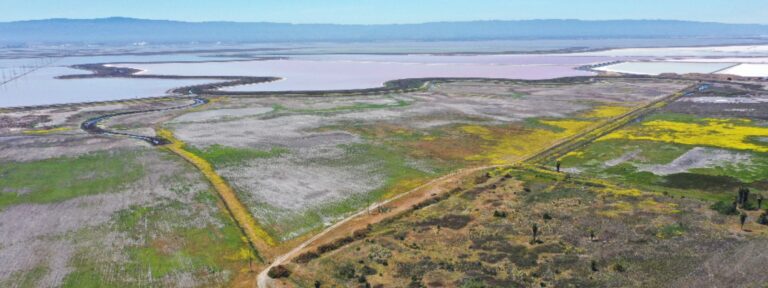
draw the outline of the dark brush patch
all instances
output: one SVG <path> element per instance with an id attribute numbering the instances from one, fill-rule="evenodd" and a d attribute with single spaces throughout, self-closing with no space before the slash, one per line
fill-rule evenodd
<path id="1" fill-rule="evenodd" d="M 465 227 L 472 219 L 469 215 L 459 215 L 451 214 L 441 217 L 442 218 L 430 219 L 422 222 L 417 225 L 422 226 L 435 226 L 439 225 L 442 228 L 447 228 L 457 230 Z"/>
<path id="2" fill-rule="evenodd" d="M 727 176 L 707 175 L 692 173 L 678 173 L 665 176 L 665 185 L 669 187 L 683 189 L 694 189 L 708 191 L 734 191 L 745 184 L 735 178 Z"/>

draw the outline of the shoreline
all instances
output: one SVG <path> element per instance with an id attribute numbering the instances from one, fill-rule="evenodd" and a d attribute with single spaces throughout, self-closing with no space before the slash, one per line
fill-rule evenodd
<path id="1" fill-rule="evenodd" d="M 444 83 L 460 81 L 476 81 L 497 83 L 514 82 L 563 84 L 563 83 L 584 83 L 595 79 L 606 78 L 656 79 L 660 78 L 669 79 L 669 75 L 652 76 L 648 75 L 605 75 L 599 74 L 590 76 L 574 76 L 535 80 L 500 78 L 449 77 L 443 78 L 409 78 L 386 81 L 383 86 L 373 88 L 342 90 L 303 91 L 247 92 L 232 92 L 213 90 L 214 91 L 204 90 L 204 92 L 213 92 L 213 93 L 183 94 L 177 94 L 148 97 L 121 99 L 116 100 L 83 102 L 11 107 L 0 107 L 0 113 L 48 109 L 115 104 L 142 101 L 169 101 L 199 97 L 224 96 L 236 98 L 247 97 L 265 97 L 280 96 L 303 97 L 350 96 L 372 95 L 380 93 L 405 92 L 414 92 L 426 89 L 428 85 L 435 82 Z M 194 86 L 173 88 L 168 91 L 179 90 L 185 90 L 193 93 Z M 229 83 L 233 81 L 194 85 L 196 86 L 210 86 L 223 83 Z M 684 75 L 677 75 L 676 79 L 698 79 L 694 77 L 684 77 Z M 138 75 L 152 77 L 127 77 L 130 78 L 151 78 L 155 75 Z M 201 79 L 210 79 L 215 77 L 201 76 Z"/>
<path id="2" fill-rule="evenodd" d="M 300 49 L 315 48 L 321 49 L 324 47 L 315 47 L 311 45 L 324 44 L 334 44 L 338 45 L 357 44 L 407 43 L 439 43 L 443 42 L 456 43 L 496 42 L 511 41 L 556 41 L 579 40 L 627 40 L 631 39 L 638 40 L 646 38 L 598 38 L 594 39 L 572 38 L 546 38 L 542 39 L 493 39 L 477 40 L 387 41 L 380 42 L 374 41 L 367 42 L 343 41 L 315 42 L 286 42 L 272 43 L 268 42 L 238 43 L 236 45 L 294 44 L 302 46 L 292 47 L 228 48 L 218 49 L 201 49 L 134 52 L 129 51 L 119 52 L 93 53 L 82 53 L 53 56 L 49 54 L 41 55 L 30 55 L 23 57 L 10 57 L 0 54 L 0 59 L 37 58 L 44 58 L 55 57 L 59 58 L 78 57 L 121 56 L 142 56 L 188 54 L 219 53 L 289 51 Z M 471 51 L 437 52 L 346 52 L 342 53 L 334 52 L 315 52 L 285 53 L 274 54 L 266 53 L 261 56 L 269 57 L 279 55 L 289 56 L 306 55 L 332 55 L 336 54 L 361 55 L 437 55 L 448 56 L 499 55 L 540 54 L 572 54 L 588 52 L 596 52 L 625 49 L 652 49 L 675 48 L 704 48 L 750 46 L 763 46 L 768 45 L 768 38 L 753 37 L 738 38 L 736 39 L 747 40 L 755 40 L 755 42 L 747 43 L 703 44 L 679 45 L 665 45 L 638 47 L 619 47 L 615 46 L 597 47 L 568 47 L 548 49 L 540 49 L 496 51 L 483 52 Z M 648 38 L 648 40 L 711 39 L 698 37 L 670 37 L 668 38 Z M 221 57 L 225 55 L 209 55 L 210 58 Z M 105 47 L 108 48 L 125 48 L 130 46 Z M 234 58 L 239 58 L 238 55 L 233 55 Z M 35 49 L 30 47 L 21 49 Z M 241 57 L 247 59 L 251 57 Z"/>
<path id="3" fill-rule="evenodd" d="M 304 97 L 349 96 L 371 95 L 382 93 L 395 93 L 415 92 L 427 88 L 428 83 L 435 82 L 470 81 L 505 82 L 527 82 L 536 83 L 545 82 L 558 83 L 587 81 L 592 78 L 607 77 L 602 75 L 580 76 L 573 76 L 547 79 L 533 80 L 502 78 L 447 77 L 441 78 L 410 78 L 390 80 L 385 82 L 379 87 L 359 89 L 330 90 L 290 91 L 231 91 L 209 90 L 232 86 L 256 84 L 280 80 L 282 78 L 270 77 L 211 76 L 150 75 L 152 74 L 109 76 L 90 74 L 73 74 L 63 79 L 108 78 L 167 79 L 191 79 L 185 77 L 197 77 L 192 79 L 228 79 L 232 81 L 217 82 L 188 86 L 177 87 L 170 89 L 166 95 L 151 97 L 132 98 L 102 101 L 95 101 L 39 105 L 6 107 L 0 107 L 0 113 L 46 109 L 115 104 L 140 101 L 168 101 L 198 97 L 214 96 L 241 97 L 262 97 L 281 96 Z M 642 75 L 622 75 L 626 78 L 655 78 Z M 249 83 L 239 82 L 244 79 L 262 82 Z M 136 71 L 142 70 L 132 69 Z"/>
<path id="4" fill-rule="evenodd" d="M 118 75 L 90 74 L 81 74 L 63 75 L 64 79 L 107 78 L 164 79 L 193 79 L 230 80 L 225 81 L 178 87 L 169 89 L 166 95 L 111 100 L 24 106 L 6 107 L 0 107 L 0 113 L 85 106 L 105 105 L 141 101 L 168 101 L 198 97 L 222 96 L 238 98 L 245 97 L 266 97 L 279 96 L 302 97 L 351 96 L 360 96 L 384 93 L 399 93 L 416 92 L 428 88 L 428 85 L 434 82 L 476 81 L 490 82 L 565 83 L 572 83 L 588 81 L 601 78 L 666 79 L 670 78 L 695 80 L 713 77 L 705 77 L 701 74 L 671 75 L 667 74 L 655 75 L 626 74 L 610 75 L 603 73 L 587 76 L 573 76 L 533 80 L 505 78 L 449 77 L 415 78 L 408 78 L 385 81 L 382 86 L 372 88 L 356 89 L 331 90 L 289 91 L 227 91 L 215 90 L 220 88 L 243 85 L 250 85 L 282 80 L 282 78 L 273 77 L 225 76 L 192 76 L 143 74 L 139 75 L 126 74 L 122 71 Z M 111 70 L 122 70 L 141 71 L 137 69 L 101 66 Z M 745 80 L 753 79 L 759 81 L 761 77 L 734 77 L 738 79 Z M 710 81 L 721 82 L 716 79 L 706 79 Z M 106 64 L 83 64 L 89 66 Z M 578 68 L 589 69 L 586 67 L 580 66 Z M 722 76 L 726 74 L 718 74 Z"/>
<path id="5" fill-rule="evenodd" d="M 94 105 L 102 103 L 116 103 L 149 99 L 161 99 L 199 95 L 241 97 L 255 97 L 273 95 L 313 97 L 331 95 L 364 95 L 376 93 L 419 91 L 421 85 L 430 81 L 463 79 L 468 80 L 513 81 L 550 81 L 556 78 L 537 80 L 526 80 L 510 78 L 444 77 L 410 78 L 388 80 L 377 87 L 366 88 L 327 90 L 251 91 L 223 91 L 222 88 L 246 85 L 252 85 L 282 80 L 284 78 L 272 76 L 221 76 L 207 75 L 195 76 L 151 74 L 151 71 L 122 66 L 128 64 L 173 64 L 196 63 L 218 63 L 281 60 L 291 59 L 291 56 L 253 56 L 236 59 L 226 59 L 222 60 L 212 59 L 181 61 L 151 61 L 109 62 L 71 65 L 66 67 L 91 72 L 86 74 L 71 74 L 54 77 L 61 80 L 73 79 L 114 78 L 189 80 L 213 80 L 208 83 L 170 88 L 165 95 L 111 100 L 1 107 L 0 111 L 14 111 L 47 108 L 68 107 L 82 105 Z M 422 55 L 445 56 L 518 55 L 534 55 L 549 54 L 559 50 L 542 50 L 540 54 L 535 51 L 502 53 L 494 52 L 450 53 L 318 53 L 328 55 Z M 631 48 L 612 48 L 590 49 L 590 51 L 603 51 L 629 49 L 697 48 L 716 47 L 768 46 L 768 39 L 764 44 L 742 44 L 670 46 Z M 193 54 L 202 51 L 275 51 L 269 48 L 252 48 L 247 49 L 233 49 L 132 53 L 114 53 L 109 55 L 134 55 Z M 573 69 L 595 73 L 598 75 L 582 76 L 568 76 L 564 78 L 579 77 L 595 77 L 605 73 L 593 69 L 611 63 L 622 62 L 619 60 L 575 67 Z M 751 58 L 764 58 L 768 56 L 747 55 L 727 56 L 726 57 Z M 567 48 L 573 52 L 559 55 L 574 55 L 588 50 Z M 696 56 L 701 58 L 710 59 L 722 58 L 726 56 Z M 695 56 L 676 56 L 672 59 L 689 58 Z M 631 76 L 635 77 L 648 75 L 634 75 L 626 74 L 622 77 Z M 295 54 L 298 55 L 316 55 L 311 53 Z"/>

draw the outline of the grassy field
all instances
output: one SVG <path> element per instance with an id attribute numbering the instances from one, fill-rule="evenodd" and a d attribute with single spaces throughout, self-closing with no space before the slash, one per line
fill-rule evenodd
<path id="1" fill-rule="evenodd" d="M 468 167 L 509 164 L 597 123 L 618 116 L 647 101 L 670 94 L 687 85 L 684 81 L 655 82 L 640 80 L 607 80 L 582 83 L 528 83 L 522 82 L 476 83 L 471 81 L 439 84 L 424 92 L 350 97 L 268 97 L 257 99 L 229 99 L 213 103 L 201 110 L 184 115 L 164 126 L 186 143 L 189 151 L 207 160 L 235 190 L 240 198 L 271 236 L 282 241 L 291 240 L 321 228 L 371 204 L 410 190 L 442 175 Z"/>
<path id="2" fill-rule="evenodd" d="M 117 117 L 104 125 L 149 135 L 154 131 L 174 143 L 158 148 L 127 138 L 87 135 L 76 130 L 81 120 L 112 110 L 138 110 L 156 107 L 151 103 L 91 107 L 87 110 L 50 111 L 62 123 L 43 127 L 66 127 L 74 130 L 28 130 L 0 140 L 0 227 L 9 227 L 0 239 L 0 261 L 11 263 L 0 268 L 0 286 L 111 287 L 252 287 L 255 273 L 276 256 L 325 227 L 369 205 L 409 191 L 439 177 L 464 168 L 515 163 L 520 158 L 643 104 L 690 85 L 687 81 L 616 78 L 554 83 L 463 81 L 433 85 L 425 91 L 376 95 L 311 97 L 223 97 L 195 109 Z M 467 182 L 465 189 L 440 204 L 374 227 L 372 238 L 339 251 L 339 258 L 323 257 L 298 270 L 294 282 L 311 288 L 315 279 L 342 287 L 360 284 L 361 272 L 369 282 L 407 286 L 417 282 L 433 286 L 531 285 L 553 272 L 532 264 L 556 260 L 576 263 L 547 278 L 546 283 L 628 283 L 568 276 L 589 269 L 588 257 L 600 258 L 579 240 L 585 229 L 601 229 L 600 235 L 614 233 L 594 219 L 645 221 L 650 214 L 657 218 L 648 227 L 625 223 L 633 228 L 649 229 L 646 240 L 676 239 L 697 233 L 697 226 L 675 218 L 694 208 L 642 187 L 609 185 L 587 187 L 550 173 L 511 171 L 514 175 L 502 180 L 509 171 L 495 171 L 490 178 Z M 758 181 L 762 171 L 723 166 L 716 169 L 733 170 L 736 179 Z M 688 145 L 666 141 L 612 139 L 595 143 L 660 143 L 675 147 Z M 555 237 L 556 223 L 570 223 L 570 216 L 584 224 Z M 574 158 L 566 163 L 603 173 L 601 166 Z M 529 241 L 528 232 L 534 222 L 539 224 L 543 243 Z M 711 128 L 722 133 L 724 125 L 759 126 L 753 123 L 710 123 Z M 666 158 L 675 160 L 689 150 L 671 148 Z M 743 138 L 743 145 L 760 145 L 762 136 Z M 627 146 L 605 157 L 612 160 L 635 148 Z M 637 261 L 636 259 L 605 261 L 605 265 Z M 593 158 L 606 151 L 583 151 Z M 661 165 L 665 162 L 656 158 L 647 165 Z M 622 244 L 635 239 L 618 239 Z"/>
<path id="3" fill-rule="evenodd" d="M 740 186 L 750 187 L 757 193 L 764 193 L 767 187 L 765 181 L 768 177 L 768 154 L 764 152 L 766 145 L 749 140 L 755 137 L 762 137 L 767 130 L 748 119 L 723 118 L 715 119 L 686 114 L 660 112 L 649 116 L 642 122 L 631 125 L 608 135 L 580 150 L 571 153 L 562 158 L 562 165 L 573 172 L 614 180 L 678 195 L 718 201 L 730 201 Z"/>
<path id="4" fill-rule="evenodd" d="M 108 252 L 120 256 L 123 260 L 115 262 L 104 259 L 103 251 L 93 251 L 87 248 L 80 250 L 72 261 L 74 271 L 65 277 L 63 287 L 136 287 L 177 285 L 185 282 L 197 286 L 230 286 L 237 273 L 247 268 L 250 261 L 257 261 L 257 256 L 242 238 L 240 231 L 228 216 L 220 211 L 211 211 L 175 201 L 164 201 L 158 205 L 134 207 L 118 212 L 109 224 L 86 231 L 82 231 L 70 237 L 87 239 L 95 237 L 89 234 L 104 234 L 117 233 L 128 235 L 133 241 L 128 245 L 117 251 Z M 200 191 L 196 193 L 194 206 L 216 207 L 218 200 L 213 191 Z M 189 219 L 197 219 L 201 217 L 209 220 L 202 223 L 190 223 Z"/>
<path id="5" fill-rule="evenodd" d="M 236 165 L 253 159 L 277 157 L 288 152 L 288 150 L 276 147 L 266 151 L 244 148 L 240 148 L 217 145 L 213 145 L 202 149 L 191 147 L 186 147 L 187 150 L 205 159 L 209 162 L 216 166 Z"/>
<path id="6" fill-rule="evenodd" d="M 355 144 L 344 147 L 347 152 L 345 158 L 330 161 L 324 164 L 330 167 L 341 165 L 352 165 L 368 163 L 375 163 L 375 169 L 371 172 L 380 175 L 384 175 L 385 180 L 379 188 L 372 189 L 368 192 L 352 195 L 340 201 L 322 203 L 299 213 L 279 217 L 281 214 L 277 208 L 265 205 L 256 207 L 256 210 L 266 209 L 276 211 L 272 213 L 264 213 L 279 216 L 268 218 L 265 222 L 271 227 L 273 235 L 283 236 L 284 241 L 291 238 L 283 235 L 290 235 L 295 236 L 323 226 L 331 219 L 356 211 L 371 204 L 415 188 L 427 182 L 438 174 L 425 172 L 410 166 L 401 151 L 394 151 L 384 147 L 367 144 Z"/>
<path id="7" fill-rule="evenodd" d="M 1 286 L 13 287 L 12 286 L 23 288 L 28 288 L 37 287 L 37 281 L 42 277 L 48 272 L 46 266 L 39 266 L 28 272 L 16 273 L 7 279 L 0 281 Z"/>
<path id="8" fill-rule="evenodd" d="M 598 121 L 626 111 L 626 107 L 601 106 L 583 115 L 565 119 L 530 118 L 526 122 L 502 125 L 492 124 L 450 125 L 427 129 L 415 129 L 406 125 L 397 125 L 385 123 L 355 124 L 319 128 L 317 131 L 345 130 L 363 137 L 367 143 L 342 145 L 338 146 L 345 152 L 341 159 L 314 161 L 330 168 L 371 164 L 376 165 L 369 173 L 383 178 L 384 182 L 379 187 L 369 188 L 367 192 L 348 196 L 344 200 L 321 204 L 299 213 L 282 216 L 278 208 L 263 204 L 251 210 L 267 210 L 275 213 L 258 213 L 267 216 L 265 223 L 276 237 L 288 239 L 307 231 L 321 227 L 331 219 L 356 211 L 371 204 L 413 189 L 435 178 L 464 167 L 487 165 L 509 164 L 523 156 L 528 155 L 558 140 L 579 132 Z"/>
<path id="9" fill-rule="evenodd" d="M 1 287 L 229 287 L 248 286 L 252 281 L 250 263 L 255 270 L 261 262 L 258 253 L 251 249 L 238 227 L 222 207 L 221 201 L 192 166 L 169 153 L 139 148 L 90 153 L 77 157 L 63 157 L 32 161 L 3 163 L 1 181 L 4 194 L 11 194 L 2 211 L 2 226 L 11 229 L 0 238 L 0 256 L 7 265 L 0 272 L 14 271 L 0 281 Z"/>
<path id="10" fill-rule="evenodd" d="M 0 168 L 0 209 L 8 206 L 26 203 L 54 203 L 82 196 L 113 192 L 125 185 L 139 179 L 144 173 L 143 167 L 135 161 L 136 152 L 128 151 L 119 151 L 115 152 L 104 152 L 94 153 L 73 158 L 65 157 L 28 162 L 17 162 L 3 163 Z"/>

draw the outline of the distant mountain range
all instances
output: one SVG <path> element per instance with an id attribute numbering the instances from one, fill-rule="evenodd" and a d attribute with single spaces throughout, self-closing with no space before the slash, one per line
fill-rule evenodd
<path id="1" fill-rule="evenodd" d="M 768 25 L 744 24 L 732 24 L 661 20 L 622 20 L 600 21 L 563 20 L 480 21 L 460 22 L 441 22 L 418 24 L 360 25 L 258 23 L 222 22 L 187 22 L 137 19 L 116 17 L 112 18 L 79 20 L 75 19 L 55 19 L 9 22 L 0 23 L 0 43 L 123 43 L 143 42 L 156 43 L 211 42 L 263 42 L 352 41 L 391 41 L 484 40 L 533 39 L 614 38 L 722 37 L 768 37 Z"/>

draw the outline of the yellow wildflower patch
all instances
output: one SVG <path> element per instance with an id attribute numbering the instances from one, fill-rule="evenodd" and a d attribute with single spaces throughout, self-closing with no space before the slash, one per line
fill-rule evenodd
<path id="1" fill-rule="evenodd" d="M 609 118 L 619 116 L 626 113 L 632 109 L 630 107 L 620 106 L 600 106 L 589 112 L 582 115 L 583 117 L 588 118 Z"/>
<path id="2" fill-rule="evenodd" d="M 571 151 L 564 155 L 562 158 L 566 158 L 571 157 L 580 158 L 584 156 L 585 152 L 581 151 Z"/>
<path id="3" fill-rule="evenodd" d="M 602 210 L 598 214 L 606 217 L 615 218 L 620 216 L 620 215 L 632 213 L 634 209 L 631 203 L 621 201 L 614 203 L 609 205 L 609 208 Z"/>
<path id="4" fill-rule="evenodd" d="M 539 122 L 553 126 L 561 128 L 567 130 L 560 134 L 568 134 L 565 136 L 569 136 L 575 134 L 595 123 L 592 121 L 574 120 L 568 119 L 561 120 L 543 120 Z"/>
<path id="5" fill-rule="evenodd" d="M 609 187 L 597 190 L 597 192 L 605 194 L 610 194 L 614 196 L 637 197 L 642 196 L 643 192 L 637 189 L 625 188 L 613 186 L 609 186 Z"/>
<path id="6" fill-rule="evenodd" d="M 72 130 L 72 128 L 70 127 L 60 127 L 56 128 L 46 129 L 30 130 L 26 130 L 22 132 L 23 134 L 32 135 L 42 135 L 54 133 L 58 132 L 62 132 Z"/>
<path id="7" fill-rule="evenodd" d="M 390 198 L 405 192 L 409 191 L 418 187 L 429 181 L 425 178 L 415 177 L 417 178 L 411 178 L 402 180 L 397 182 L 384 196 L 385 199 Z"/>
<path id="8" fill-rule="evenodd" d="M 243 247 L 238 250 L 238 252 L 227 255 L 224 256 L 225 259 L 235 261 L 240 261 L 244 260 L 255 259 L 257 258 L 253 251 L 253 250 Z M 247 239 L 244 239 L 246 243 L 247 243 Z"/>
<path id="9" fill-rule="evenodd" d="M 688 145 L 716 147 L 739 150 L 750 150 L 760 152 L 768 152 L 768 146 L 748 142 L 749 137 L 768 137 L 768 128 L 749 126 L 751 122 L 746 120 L 704 119 L 699 123 L 689 123 L 661 120 L 650 121 L 640 125 L 616 131 L 597 140 L 602 141 L 616 139 L 639 140 L 655 141 Z"/>
<path id="10" fill-rule="evenodd" d="M 677 209 L 678 205 L 675 203 L 666 203 L 658 202 L 653 199 L 649 198 L 639 202 L 637 206 L 640 210 L 661 214 L 675 214 L 681 211 Z"/>
<path id="11" fill-rule="evenodd" d="M 487 128 L 482 126 L 476 125 L 465 125 L 460 128 L 463 132 L 474 135 L 480 136 L 482 139 L 487 140 L 493 140 L 493 133 Z"/>
<path id="12" fill-rule="evenodd" d="M 479 155 L 474 155 L 467 158 L 467 160 L 474 161 L 488 161 L 492 164 L 509 164 L 522 157 L 533 154 L 563 138 L 574 135 L 593 124 L 593 121 L 569 120 L 542 120 L 541 123 L 563 129 L 559 132 L 543 129 L 528 130 L 522 133 L 495 133 L 490 129 L 481 126 L 473 125 L 462 126 L 461 131 L 478 136 L 482 139 L 493 143 L 484 147 L 487 152 Z"/>
<path id="13" fill-rule="evenodd" d="M 555 131 L 548 129 L 536 129 L 528 130 L 518 133 L 511 133 L 507 130 L 477 125 L 466 125 L 459 127 L 462 132 L 477 136 L 481 139 L 491 143 L 483 146 L 484 153 L 467 157 L 466 160 L 475 161 L 487 161 L 491 164 L 501 165 L 513 163 L 523 157 L 532 155 L 556 143 L 556 142 L 575 135 L 596 124 L 596 120 L 560 119 L 538 120 L 539 123 L 558 128 L 562 131 Z M 601 121 L 608 121 L 612 118 L 626 113 L 632 110 L 632 107 L 604 105 L 580 116 L 595 119 L 606 119 Z"/>

